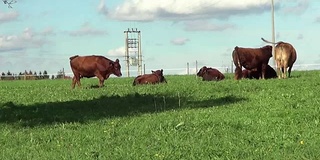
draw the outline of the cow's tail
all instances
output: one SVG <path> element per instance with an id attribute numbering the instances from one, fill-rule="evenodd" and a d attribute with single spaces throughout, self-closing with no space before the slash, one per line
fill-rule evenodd
<path id="1" fill-rule="evenodd" d="M 137 78 L 135 78 L 132 85 L 135 86 L 136 86 L 137 82 L 136 83 Z"/>
<path id="2" fill-rule="evenodd" d="M 238 80 L 242 78 L 242 69 L 240 61 L 240 56 L 237 50 L 238 50 L 238 46 L 237 48 L 236 46 L 232 54 L 233 56 L 234 63 L 236 67 L 235 72 L 235 79 Z"/>
<path id="3" fill-rule="evenodd" d="M 273 44 L 277 44 L 281 42 L 282 41 L 276 42 L 272 42 L 267 40 L 263 38 L 261 38 L 261 40 L 267 43 Z"/>
<path id="4" fill-rule="evenodd" d="M 70 61 L 77 57 L 79 57 L 79 55 L 74 55 L 76 56 L 73 56 L 69 58 L 70 60 Z"/>
<path id="5" fill-rule="evenodd" d="M 167 83 L 167 82 L 164 76 L 162 76 L 162 81 L 160 82 L 164 83 L 162 82 L 166 83 Z"/>
<path id="6" fill-rule="evenodd" d="M 134 80 L 132 85 L 135 86 L 138 84 L 139 84 L 139 80 L 141 76 L 140 74 L 139 76 L 137 76 Z"/>
<path id="7" fill-rule="evenodd" d="M 235 63 L 236 67 L 239 66 L 241 67 L 240 61 L 239 57 L 240 58 L 237 50 L 238 48 L 239 47 L 235 47 L 233 53 L 232 53 L 234 61 L 234 65 Z"/>

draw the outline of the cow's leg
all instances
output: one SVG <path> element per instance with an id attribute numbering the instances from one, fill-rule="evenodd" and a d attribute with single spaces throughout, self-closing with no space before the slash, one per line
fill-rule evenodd
<path id="1" fill-rule="evenodd" d="M 103 87 L 104 85 L 104 79 L 99 79 L 99 87 Z"/>
<path id="2" fill-rule="evenodd" d="M 99 86 L 100 88 L 104 86 L 104 82 L 105 78 L 104 77 L 106 76 L 98 75 L 97 76 L 98 80 L 99 78 Z"/>
<path id="3" fill-rule="evenodd" d="M 284 69 L 285 71 L 284 67 L 281 67 L 281 78 L 283 78 L 285 72 Z"/>
<path id="4" fill-rule="evenodd" d="M 72 80 L 72 89 L 76 88 L 75 87 L 76 81 L 75 75 Z"/>
<path id="5" fill-rule="evenodd" d="M 77 86 L 80 87 L 81 86 L 80 79 L 81 78 L 77 78 L 75 75 L 72 80 L 72 88 L 73 90 L 75 88 L 75 84 L 79 85 Z"/>
<path id="6" fill-rule="evenodd" d="M 80 76 L 77 80 L 78 87 L 81 87 Z"/>
<path id="7" fill-rule="evenodd" d="M 242 78 L 242 71 L 241 67 L 239 67 L 237 66 L 235 70 L 235 80 L 238 80 Z"/>
<path id="8" fill-rule="evenodd" d="M 76 83 L 78 84 L 78 88 L 79 87 L 81 86 L 80 79 L 80 74 L 78 73 L 74 73 L 74 76 L 72 80 L 72 90 L 74 88 Z"/>
<path id="9" fill-rule="evenodd" d="M 281 63 L 278 59 L 276 62 L 277 67 L 276 65 L 277 69 L 277 74 L 279 79 L 281 79 L 281 73 L 282 75 L 281 67 Z"/>
<path id="10" fill-rule="evenodd" d="M 81 83 L 80 80 L 81 78 L 79 74 L 77 77 L 76 75 L 76 81 L 78 85 L 78 87 L 81 87 Z"/>
<path id="11" fill-rule="evenodd" d="M 287 77 L 286 73 L 287 74 L 288 63 L 286 62 L 284 62 L 283 65 L 283 78 L 286 78 Z"/>
<path id="12" fill-rule="evenodd" d="M 261 71 L 261 78 L 264 79 L 265 79 L 266 72 L 267 64 L 262 64 Z"/>
<path id="13" fill-rule="evenodd" d="M 288 74 L 289 79 L 291 76 L 291 70 L 293 65 L 291 65 L 290 67 L 289 65 Z"/>

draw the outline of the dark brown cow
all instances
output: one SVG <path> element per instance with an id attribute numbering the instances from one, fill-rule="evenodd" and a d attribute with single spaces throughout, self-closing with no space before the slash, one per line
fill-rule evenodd
<path id="1" fill-rule="evenodd" d="M 197 74 L 197 76 L 202 77 L 202 80 L 205 81 L 219 81 L 224 79 L 226 77 L 218 70 L 213 68 L 209 68 L 205 66 L 203 66 L 199 71 Z"/>
<path id="2" fill-rule="evenodd" d="M 268 41 L 262 38 L 261 38 L 264 42 L 274 44 L 276 44 L 275 49 L 275 59 L 277 67 L 278 78 L 286 78 L 287 76 L 287 69 L 289 66 L 288 73 L 288 77 L 290 77 L 292 67 L 295 62 L 297 58 L 297 56 L 295 48 L 289 43 L 284 42 L 280 41 L 275 43 Z"/>
<path id="3" fill-rule="evenodd" d="M 249 70 L 256 69 L 261 71 L 261 74 L 258 76 L 264 79 L 265 77 L 266 70 L 270 57 L 272 57 L 272 46 L 268 45 L 265 46 L 260 48 L 243 48 L 236 46 L 234 49 L 233 54 L 232 52 L 233 61 L 236 67 L 235 72 L 235 79 L 238 80 L 242 78 L 242 67 Z"/>
<path id="4" fill-rule="evenodd" d="M 245 69 L 242 72 L 242 78 L 257 79 L 261 78 L 259 77 L 261 74 L 261 72 L 260 72 L 256 69 L 249 70 Z M 266 79 L 276 78 L 277 76 L 277 74 L 275 70 L 269 65 L 267 65 L 265 76 L 265 80 Z"/>
<path id="5" fill-rule="evenodd" d="M 99 80 L 99 87 L 102 87 L 104 84 L 104 80 L 109 78 L 110 74 L 113 74 L 119 77 L 122 76 L 121 69 L 121 67 L 117 58 L 115 62 L 105 57 L 101 56 L 91 55 L 93 56 L 80 56 L 77 55 L 70 57 L 70 64 L 72 71 L 74 75 L 72 82 L 72 89 L 73 87 L 74 89 L 76 82 L 80 88 L 81 85 L 80 80 L 80 78 L 84 77 L 91 78 L 89 77 L 94 77 L 96 76 Z"/>
<path id="6" fill-rule="evenodd" d="M 245 69 L 243 70 L 242 71 L 242 78 L 255 79 L 259 79 L 260 74 L 258 73 L 256 69 L 251 70 Z"/>
<path id="7" fill-rule="evenodd" d="M 146 74 L 137 76 L 134 80 L 133 82 L 133 86 L 140 84 L 152 84 L 163 83 L 167 83 L 167 82 L 164 76 L 163 75 L 163 69 L 160 70 L 152 71 L 151 72 L 153 73 L 149 74 Z"/>

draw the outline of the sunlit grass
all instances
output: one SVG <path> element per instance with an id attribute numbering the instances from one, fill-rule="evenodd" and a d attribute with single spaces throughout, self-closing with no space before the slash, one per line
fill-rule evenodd
<path id="1" fill-rule="evenodd" d="M 319 85 L 320 71 L 301 72 L 295 71 L 292 78 L 283 80 L 276 79 L 264 80 L 246 80 L 234 81 L 232 75 L 228 75 L 226 80 L 218 82 L 204 82 L 194 76 L 166 76 L 167 84 L 137 86 L 132 86 L 133 78 L 111 78 L 106 81 L 104 88 L 96 88 L 98 79 L 82 79 L 82 88 L 71 89 L 71 80 L 8 81 L 0 81 L 0 128 L 0 148 L 2 152 L 0 159 L 319 159 L 320 129 L 319 130 L 320 110 Z"/>

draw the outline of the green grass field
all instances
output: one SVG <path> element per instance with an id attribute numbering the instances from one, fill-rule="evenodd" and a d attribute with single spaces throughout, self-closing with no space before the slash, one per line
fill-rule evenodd
<path id="1" fill-rule="evenodd" d="M 55 159 L 106 159 L 110 160 L 125 159 L 239 159 L 320 159 L 320 128 L 319 124 L 320 116 L 320 71 L 294 71 L 291 79 L 249 80 L 233 81 L 233 75 L 229 74 L 226 80 L 218 82 L 204 82 L 192 75 L 188 76 L 166 76 L 167 84 L 137 86 L 132 86 L 133 78 L 111 78 L 105 81 L 105 87 L 97 89 L 98 79 L 82 79 L 82 88 L 71 89 L 71 80 L 4 81 L 0 81 L 0 148 L 1 152 L 0 159 L 30 159 L 34 160 Z"/>

